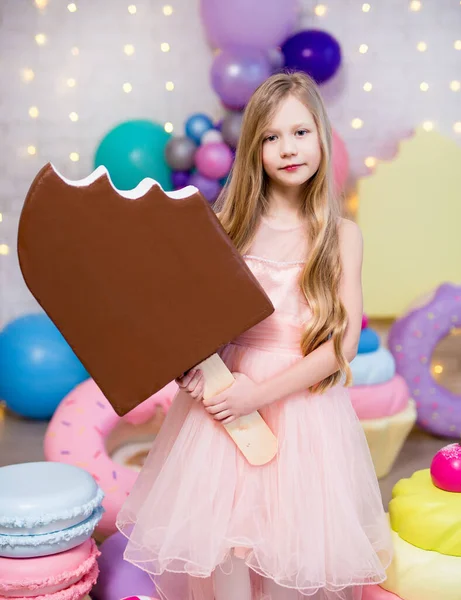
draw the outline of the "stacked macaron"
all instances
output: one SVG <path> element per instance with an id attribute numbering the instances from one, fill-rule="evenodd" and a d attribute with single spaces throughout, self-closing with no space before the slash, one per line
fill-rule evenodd
<path id="1" fill-rule="evenodd" d="M 98 576 L 97 558 L 99 553 L 91 536 L 104 510 L 100 507 L 104 495 L 89 473 L 77 467 L 60 463 L 38 462 L 7 466 L 0 469 L 0 600 L 38 597 L 42 600 L 82 600 L 90 592 Z"/>
<path id="2" fill-rule="evenodd" d="M 389 473 L 404 443 L 416 420 L 416 408 L 404 379 L 396 373 L 395 361 L 392 355 L 381 343 L 378 334 L 368 326 L 367 319 L 364 315 L 358 352 L 351 364 L 353 384 L 350 389 L 351 401 L 364 428 L 377 476 L 382 478 Z"/>
<path id="3" fill-rule="evenodd" d="M 461 446 L 456 443 L 442 448 L 434 457 L 431 468 L 415 472 L 410 478 L 400 480 L 393 489 L 393 498 L 390 503 L 389 507 L 394 547 L 394 559 L 387 572 L 388 578 L 381 586 L 371 586 L 364 594 L 363 600 L 459 600 L 461 596 Z"/>

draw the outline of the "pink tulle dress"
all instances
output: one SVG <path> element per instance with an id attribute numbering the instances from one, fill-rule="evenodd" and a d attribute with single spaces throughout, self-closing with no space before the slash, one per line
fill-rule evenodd
<path id="1" fill-rule="evenodd" d="M 250 569 L 253 600 L 271 600 L 272 596 L 265 591 L 264 579 L 270 578 L 285 590 L 287 599 L 356 600 L 361 597 L 362 585 L 382 582 L 392 555 L 390 532 L 367 443 L 360 423 L 351 405 L 347 389 L 339 384 L 322 395 L 314 395 L 306 391 L 291 395 L 262 409 L 261 414 L 279 440 L 279 453 L 268 465 L 254 467 L 248 464 L 222 426 L 210 417 L 201 405 L 180 392 L 176 396 L 142 470 L 117 519 L 117 527 L 129 538 L 124 558 L 152 575 L 161 598 L 167 600 L 214 600 L 213 572 L 217 567 L 226 572 L 232 570 L 232 556 L 243 558 Z M 302 359 L 299 343 L 303 325 L 311 316 L 307 303 L 298 286 L 306 250 L 303 227 L 283 228 L 264 218 L 250 250 L 245 256 L 246 262 L 271 299 L 276 310 L 273 314 L 223 348 L 220 354 L 230 370 L 244 373 L 256 382 L 261 382 Z"/>

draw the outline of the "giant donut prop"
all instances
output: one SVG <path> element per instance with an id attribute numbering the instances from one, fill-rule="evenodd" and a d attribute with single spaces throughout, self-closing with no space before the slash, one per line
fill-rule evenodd
<path id="1" fill-rule="evenodd" d="M 441 285 L 424 305 L 416 308 L 394 323 L 389 333 L 388 345 L 395 359 L 397 372 L 404 377 L 416 402 L 418 414 L 417 423 L 423 428 L 436 435 L 453 438 L 461 435 L 461 397 L 436 382 L 430 371 L 432 354 L 438 343 L 454 329 L 461 325 L 461 287 L 447 283 Z"/>
<path id="2" fill-rule="evenodd" d="M 137 465 L 133 463 L 133 468 L 117 463 L 110 454 L 111 449 L 115 451 L 127 439 L 143 442 L 148 447 L 161 425 L 160 420 L 168 409 L 174 395 L 178 388 L 174 381 L 123 417 L 119 417 L 92 379 L 88 379 L 70 392 L 62 401 L 55 412 L 46 431 L 44 443 L 45 456 L 47 460 L 71 464 L 87 470 L 94 478 L 105 494 L 103 505 L 105 512 L 96 529 L 98 538 L 104 538 L 116 531 L 115 522 L 116 516 L 130 492 L 138 474 Z"/>

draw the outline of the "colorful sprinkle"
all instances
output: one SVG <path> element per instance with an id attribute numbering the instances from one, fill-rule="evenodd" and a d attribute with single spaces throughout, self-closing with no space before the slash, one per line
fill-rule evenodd
<path id="1" fill-rule="evenodd" d="M 117 491 L 118 490 L 118 486 L 114 486 L 107 490 L 108 493 L 113 493 Z"/>
<path id="2" fill-rule="evenodd" d="M 76 403 L 76 399 L 70 399 L 64 404 L 67 406 L 68 406 L 72 405 Z"/>
<path id="3" fill-rule="evenodd" d="M 416 389 L 413 391 L 414 395 L 415 396 L 419 396 L 420 394 L 420 390 L 418 389 Z"/>
<path id="4" fill-rule="evenodd" d="M 397 352 L 401 352 L 402 351 L 402 347 L 401 345 L 397 345 L 395 348 L 395 349 Z"/>
<path id="5" fill-rule="evenodd" d="M 415 376 L 413 380 L 415 383 L 419 383 L 421 379 L 420 375 L 416 375 L 418 376 Z"/>
<path id="6" fill-rule="evenodd" d="M 71 426 L 71 423 L 68 421 L 63 421 L 65 420 L 61 421 L 61 425 L 62 424 L 69 427 Z"/>
<path id="7" fill-rule="evenodd" d="M 78 435 L 82 435 L 85 431 L 86 429 L 87 428 L 83 426 L 83 427 L 80 428 L 78 432 Z"/>
<path id="8" fill-rule="evenodd" d="M 428 360 L 426 356 L 421 356 L 420 359 L 421 363 L 425 364 L 426 362 L 427 364 L 427 360 Z"/>
<path id="9" fill-rule="evenodd" d="M 70 451 L 66 450 L 63 450 L 59 453 L 62 455 L 69 455 L 71 454 Z"/>
<path id="10" fill-rule="evenodd" d="M 88 463 L 77 462 L 76 465 L 77 466 L 84 469 L 88 466 Z"/>
<path id="11" fill-rule="evenodd" d="M 432 415 L 432 419 L 435 420 L 439 418 L 439 414 L 436 412 L 435 411 Z"/>
<path id="12" fill-rule="evenodd" d="M 433 402 L 435 403 L 432 403 L 432 407 L 433 409 L 437 409 L 438 407 L 439 406 L 437 402 Z"/>
<path id="13" fill-rule="evenodd" d="M 117 474 L 115 470 L 113 471 L 112 472 L 112 476 L 114 480 L 117 480 Z"/>
<path id="14" fill-rule="evenodd" d="M 92 477 L 98 482 L 100 481 L 100 479 L 97 475 L 93 474 L 92 473 Z"/>
<path id="15" fill-rule="evenodd" d="M 96 402 L 96 403 L 100 408 L 104 409 L 107 407 L 99 401 Z"/>
<path id="16" fill-rule="evenodd" d="M 77 407 L 76 410 L 77 413 L 81 415 L 83 415 L 85 412 L 83 408 L 81 407 Z"/>
<path id="17" fill-rule="evenodd" d="M 94 426 L 94 428 L 100 436 L 103 436 L 103 432 L 96 426 Z"/>
<path id="18" fill-rule="evenodd" d="M 102 453 L 101 449 L 100 451 L 99 449 L 93 456 L 94 459 L 98 458 Z"/>

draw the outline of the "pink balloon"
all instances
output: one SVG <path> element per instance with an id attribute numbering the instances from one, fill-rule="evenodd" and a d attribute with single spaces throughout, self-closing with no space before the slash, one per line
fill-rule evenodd
<path id="1" fill-rule="evenodd" d="M 224 143 L 215 142 L 200 146 L 195 155 L 195 164 L 200 174 L 201 174 L 210 179 L 220 179 L 224 177 L 229 173 L 233 160 L 233 155 L 231 149 Z"/>
<path id="2" fill-rule="evenodd" d="M 335 189 L 337 193 L 340 193 L 344 188 L 349 175 L 349 157 L 345 143 L 335 130 L 333 130 L 333 147 L 332 152 L 333 170 Z"/>
<path id="3" fill-rule="evenodd" d="M 368 318 L 366 314 L 363 314 L 362 319 L 362 324 L 361 328 L 362 330 L 368 327 Z"/>

